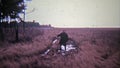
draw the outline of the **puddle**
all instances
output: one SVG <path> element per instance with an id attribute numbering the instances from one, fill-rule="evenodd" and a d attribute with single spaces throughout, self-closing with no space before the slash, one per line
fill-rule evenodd
<path id="1" fill-rule="evenodd" d="M 65 51 L 70 51 L 71 50 L 75 49 L 77 48 L 73 46 L 75 45 L 70 44 L 68 45 L 66 45 L 66 50 L 65 50 L 65 46 L 63 45 L 61 45 L 61 49 Z"/>

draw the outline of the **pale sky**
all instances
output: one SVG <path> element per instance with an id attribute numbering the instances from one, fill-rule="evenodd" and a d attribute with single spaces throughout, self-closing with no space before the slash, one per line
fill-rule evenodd
<path id="1" fill-rule="evenodd" d="M 41 24 L 51 24 L 52 26 L 59 27 L 120 27 L 120 0 L 32 0 L 31 2 L 27 2 L 28 7 L 26 11 L 26 19 L 27 21 L 31 21 L 35 20 L 35 21 L 40 23 Z M 33 13 L 30 13 L 31 12 Z"/>

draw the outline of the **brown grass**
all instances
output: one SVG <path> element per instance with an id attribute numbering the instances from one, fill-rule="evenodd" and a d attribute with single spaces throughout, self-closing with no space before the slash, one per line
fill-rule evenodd
<path id="1" fill-rule="evenodd" d="M 69 28 L 56 28 L 46 29 L 34 28 L 30 28 L 32 29 L 27 29 L 26 36 L 29 36 L 27 37 L 32 38 L 31 41 L 26 41 L 15 43 L 10 43 L 6 41 L 4 43 L 0 42 L 0 43 L 4 46 L 0 47 L 0 68 L 120 68 L 120 29 L 116 29 L 108 28 L 110 29 L 96 28 L 75 28 L 77 29 Z M 64 56 L 60 54 L 58 54 L 54 56 L 50 55 L 52 56 L 46 55 L 48 56 L 42 56 L 41 53 L 45 49 L 49 46 L 51 46 L 51 44 L 53 37 L 54 37 L 62 31 L 62 30 L 66 30 L 67 34 L 68 32 L 69 37 L 75 40 L 79 48 L 78 53 L 72 53 L 66 56 Z M 20 36 L 22 37 L 22 33 Z M 42 34 L 41 32 L 42 29 Z"/>

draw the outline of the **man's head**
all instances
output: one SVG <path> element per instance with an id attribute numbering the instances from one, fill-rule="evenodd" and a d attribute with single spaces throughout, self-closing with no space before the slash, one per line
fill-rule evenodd
<path id="1" fill-rule="evenodd" d="M 66 30 L 62 30 L 62 32 L 66 32 Z"/>

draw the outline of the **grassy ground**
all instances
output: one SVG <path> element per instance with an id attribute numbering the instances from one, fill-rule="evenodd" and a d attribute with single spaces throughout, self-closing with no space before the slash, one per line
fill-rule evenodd
<path id="1" fill-rule="evenodd" d="M 27 38 L 27 40 L 25 40 L 15 43 L 7 42 L 9 41 L 0 42 L 1 47 L 0 48 L 0 68 L 120 68 L 120 29 L 116 29 L 108 28 L 110 29 L 100 28 L 52 28 L 48 29 L 34 28 L 27 28 L 26 31 L 25 35 Z M 44 56 L 41 55 L 42 51 L 43 51 L 49 46 L 51 46 L 51 43 L 54 37 L 62 31 L 63 30 L 64 30 L 68 33 L 69 37 L 75 40 L 79 48 L 80 48 L 77 53 L 74 53 L 74 52 L 66 56 L 64 56 L 60 54 L 58 54 L 54 56 L 50 55 Z M 22 40 L 23 38 L 23 31 L 20 31 L 19 35 Z M 29 40 L 30 39 L 32 40 Z"/>

